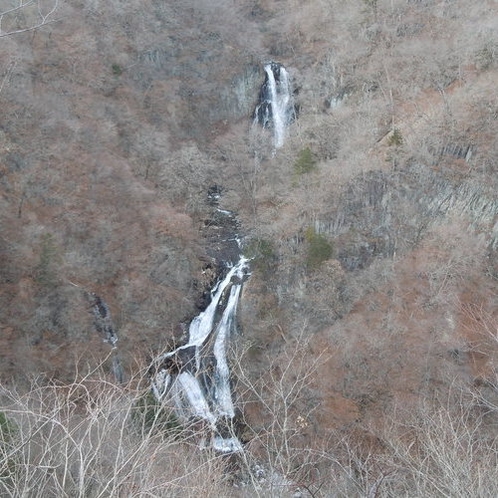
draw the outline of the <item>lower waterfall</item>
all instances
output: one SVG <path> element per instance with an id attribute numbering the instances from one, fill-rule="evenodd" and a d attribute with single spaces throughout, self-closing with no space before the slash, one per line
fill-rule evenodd
<path id="1" fill-rule="evenodd" d="M 211 293 L 212 299 L 207 308 L 190 322 L 188 342 L 172 351 L 164 354 L 157 359 L 158 369 L 152 383 L 152 391 L 157 400 L 162 401 L 169 400 L 173 404 L 176 414 L 180 420 L 187 421 L 194 419 L 202 419 L 208 423 L 212 433 L 210 446 L 223 453 L 242 451 L 242 446 L 235 434 L 225 435 L 227 431 L 219 424 L 226 425 L 235 415 L 230 386 L 230 375 L 226 353 L 227 341 L 234 330 L 237 306 L 244 278 L 249 274 L 248 260 L 242 256 L 236 264 L 230 268 L 225 277 L 217 283 Z"/>

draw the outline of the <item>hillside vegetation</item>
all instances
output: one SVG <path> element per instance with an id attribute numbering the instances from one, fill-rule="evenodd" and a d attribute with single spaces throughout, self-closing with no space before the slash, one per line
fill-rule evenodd
<path id="1" fill-rule="evenodd" d="M 303 496 L 496 496 L 497 325 L 498 232 L 497 161 L 498 7 L 496 1 L 432 0 L 254 0 L 247 2 L 218 0 L 40 1 L 21 8 L 11 1 L 1 2 L 0 103 L 0 431 L 0 495 L 88 496 L 291 495 L 299 488 Z M 245 283 L 240 310 L 240 335 L 233 345 L 234 383 L 247 443 L 246 458 L 236 462 L 190 448 L 199 444 L 199 427 L 183 428 L 178 433 L 129 430 L 137 400 L 145 396 L 149 359 L 182 340 L 187 323 L 196 315 L 216 275 L 208 227 L 213 215 L 207 192 L 215 185 L 222 189 L 221 205 L 239 214 L 247 255 L 253 258 L 251 278 Z M 297 113 L 282 148 L 274 149 L 271 132 L 252 125 L 252 116 L 264 76 L 263 64 L 271 60 L 284 64 L 292 78 Z M 96 295 L 107 304 L 119 342 L 114 351 L 92 316 Z M 47 25 L 33 29 L 50 12 Z"/>

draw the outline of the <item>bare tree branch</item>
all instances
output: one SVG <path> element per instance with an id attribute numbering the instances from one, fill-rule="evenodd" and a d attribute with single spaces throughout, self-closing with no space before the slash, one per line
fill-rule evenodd
<path id="1" fill-rule="evenodd" d="M 6 83 L 8 82 L 17 63 L 17 60 L 12 60 L 9 65 L 0 83 L 0 93 L 1 93 Z"/>
<path id="2" fill-rule="evenodd" d="M 10 36 L 21 33 L 35 30 L 58 21 L 54 16 L 59 7 L 59 0 L 52 0 L 50 7 L 45 14 L 44 4 L 43 0 L 30 0 L 26 2 L 25 0 L 19 0 L 19 3 L 16 7 L 0 12 L 0 38 Z M 10 19 L 12 22 L 12 17 L 21 13 L 31 14 L 34 19 L 28 21 L 28 25 L 14 29 L 3 30 L 2 25 L 3 21 Z"/>

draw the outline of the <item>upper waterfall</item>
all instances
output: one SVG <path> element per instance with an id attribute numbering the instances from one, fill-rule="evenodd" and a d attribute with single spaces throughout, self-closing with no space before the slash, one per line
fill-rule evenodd
<path id="1" fill-rule="evenodd" d="M 280 148 L 284 143 L 287 125 L 295 118 L 295 112 L 290 79 L 287 71 L 281 63 L 271 62 L 266 64 L 264 68 L 266 73 L 265 80 L 260 91 L 259 101 L 254 114 L 254 122 L 259 124 L 265 128 L 273 128 L 274 148 Z"/>

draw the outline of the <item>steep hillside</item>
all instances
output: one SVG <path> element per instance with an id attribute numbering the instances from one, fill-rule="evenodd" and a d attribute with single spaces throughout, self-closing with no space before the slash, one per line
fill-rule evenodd
<path id="1" fill-rule="evenodd" d="M 253 259 L 253 275 L 244 288 L 237 351 L 243 351 L 238 387 L 248 425 L 256 432 L 269 426 L 276 416 L 252 386 L 271 397 L 278 379 L 281 390 L 296 388 L 295 379 L 308 371 L 288 413 L 298 446 L 312 446 L 332 429 L 354 434 L 376 426 L 390 412 L 459 390 L 494 402 L 498 353 L 496 337 L 497 219 L 497 48 L 498 8 L 495 2 L 383 0 L 328 1 L 260 0 L 245 2 L 195 0 L 110 2 L 61 0 L 54 23 L 38 29 L 0 38 L 0 216 L 0 377 L 6 380 L 39 373 L 65 380 L 105 360 L 107 370 L 113 370 L 111 348 L 95 328 L 92 312 L 96 294 L 108 305 L 119 340 L 119 361 L 127 379 L 153 355 L 181 339 L 185 324 L 198 312 L 215 267 L 204 228 L 212 213 L 207 196 L 210 186 L 221 185 L 223 206 L 237 212 L 246 238 L 246 251 Z M 271 131 L 253 125 L 252 116 L 264 78 L 263 64 L 271 60 L 284 64 L 292 78 L 297 114 L 282 148 L 274 149 Z M 3 31 L 25 27 L 31 13 L 16 12 L 3 19 Z M 290 357 L 297 367 L 292 375 L 285 369 Z M 262 384 L 261 372 L 273 372 Z"/>
<path id="2" fill-rule="evenodd" d="M 207 142 L 218 127 L 227 127 L 227 120 L 250 116 L 260 76 L 250 53 L 240 60 L 241 43 L 247 43 L 233 24 L 217 28 L 220 13 L 197 3 L 168 6 L 160 2 L 128 4 L 125 9 L 121 4 L 63 2 L 56 13 L 57 22 L 42 29 L 2 38 L 1 66 L 3 71 L 1 136 L 2 142 L 2 293 L 4 374 L 17 375 L 19 370 L 71 376 L 78 358 L 85 364 L 89 350 L 98 362 L 109 353 L 94 330 L 87 293 L 95 293 L 110 305 L 128 371 L 147 354 L 164 348 L 181 324 L 193 316 L 198 295 L 205 291 L 203 267 L 209 263 L 198 227 L 208 214 L 207 190 L 221 175 L 216 164 L 199 151 L 199 145 Z M 30 20 L 5 17 L 3 29 L 22 27 Z M 230 10 L 227 18 L 238 19 Z M 198 23 L 205 27 L 199 36 Z"/>

